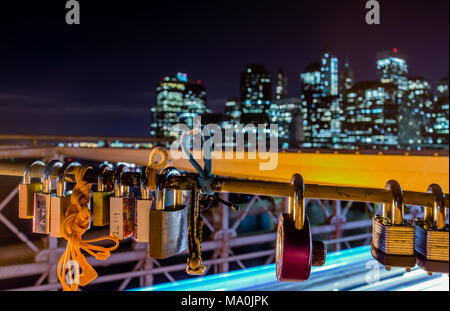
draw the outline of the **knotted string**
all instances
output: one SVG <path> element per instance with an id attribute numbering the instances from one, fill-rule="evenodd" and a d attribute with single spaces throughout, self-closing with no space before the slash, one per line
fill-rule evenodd
<path id="1" fill-rule="evenodd" d="M 100 260 L 105 260 L 110 256 L 110 252 L 116 249 L 119 245 L 118 239 L 112 236 L 105 236 L 89 240 L 82 240 L 82 236 L 89 227 L 91 217 L 91 213 L 88 207 L 90 200 L 90 190 L 92 185 L 83 180 L 84 175 L 91 168 L 86 166 L 74 167 L 74 172 L 76 184 L 72 191 L 70 204 L 65 214 L 65 218 L 63 225 L 62 235 L 67 241 L 67 246 L 65 251 L 61 257 L 58 264 L 58 277 L 63 287 L 63 291 L 77 291 L 79 285 L 84 286 L 96 279 L 98 275 L 94 268 L 88 263 L 81 249 Z M 114 241 L 115 245 L 111 247 L 104 247 L 90 244 L 96 242 L 103 241 L 108 240 Z M 72 274 L 72 264 L 75 269 L 75 280 Z"/>

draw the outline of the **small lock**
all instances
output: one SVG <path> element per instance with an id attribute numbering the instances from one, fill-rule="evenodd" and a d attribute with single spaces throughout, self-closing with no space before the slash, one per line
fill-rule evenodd
<path id="1" fill-rule="evenodd" d="M 42 193 L 34 193 L 34 202 L 33 225 L 33 233 L 48 234 L 50 230 L 50 220 L 51 202 L 51 198 L 52 194 L 55 194 L 55 190 L 51 190 L 51 174 L 54 168 L 61 168 L 63 164 L 62 161 L 54 160 L 49 162 L 44 173 L 43 180 L 43 189 Z"/>
<path id="2" fill-rule="evenodd" d="M 114 194 L 114 190 L 107 187 L 104 183 L 104 176 L 107 171 L 111 170 L 111 166 L 107 164 L 102 164 L 100 167 L 100 173 L 98 177 L 97 186 L 97 191 L 93 191 L 93 226 L 105 226 L 109 225 L 110 221 L 110 197 Z"/>
<path id="3" fill-rule="evenodd" d="M 115 174 L 114 197 L 110 197 L 110 234 L 120 240 L 123 240 L 133 235 L 132 209 L 133 207 L 133 199 L 129 195 L 129 187 L 122 185 L 122 174 L 128 168 L 124 165 L 119 165 L 116 170 Z"/>
<path id="4" fill-rule="evenodd" d="M 64 180 L 68 169 L 76 166 L 80 166 L 80 164 L 76 162 L 65 162 L 63 166 L 59 170 L 57 178 L 57 185 L 56 196 L 51 196 L 50 213 L 50 237 L 62 237 L 62 226 L 64 222 L 65 218 L 65 214 L 68 207 L 70 203 L 71 198 L 70 194 L 66 193 L 66 189 L 65 188 L 66 184 Z"/>
<path id="5" fill-rule="evenodd" d="M 428 187 L 428 192 L 434 194 L 434 202 L 433 206 L 424 206 L 424 219 L 415 219 L 415 251 L 429 261 L 449 261 L 449 225 L 445 223 L 445 195 L 441 187 L 437 184 L 433 184 Z"/>
<path id="6" fill-rule="evenodd" d="M 391 191 L 392 195 L 392 202 L 383 204 L 382 209 L 382 215 L 377 215 L 373 217 L 372 234 L 372 243 L 374 247 L 385 254 L 394 255 L 414 256 L 414 228 L 411 223 L 403 219 L 404 210 L 403 197 L 403 192 L 398 182 L 394 180 L 389 180 L 386 185 L 386 189 Z"/>
<path id="7" fill-rule="evenodd" d="M 182 204 L 182 190 L 173 190 L 173 204 L 166 208 L 166 190 L 163 188 L 164 182 L 169 176 L 175 175 L 180 176 L 179 171 L 172 167 L 170 167 L 163 170 L 159 176 L 157 186 L 157 191 L 156 208 L 151 208 L 150 213 L 149 256 L 153 258 L 160 259 L 168 258 L 186 250 L 187 246 L 187 207 Z"/>
<path id="8" fill-rule="evenodd" d="M 278 223 L 276 246 L 276 273 L 278 281 L 303 281 L 309 279 L 311 268 L 313 266 L 322 266 L 326 260 L 326 247 L 324 243 L 320 241 L 312 241 L 312 237 L 310 229 L 309 220 L 305 213 L 305 202 L 304 195 L 305 187 L 302 175 L 294 174 L 291 180 L 294 190 L 293 196 L 289 196 L 289 208 L 288 213 L 282 213 L 279 218 Z"/>
<path id="9" fill-rule="evenodd" d="M 135 199 L 134 215 L 133 219 L 134 227 L 133 225 L 134 239 L 138 242 L 149 242 L 149 238 L 150 212 L 154 200 L 147 185 L 148 185 L 148 168 L 143 166 L 141 173 L 141 182 L 140 187 L 141 197 Z"/>
<path id="10" fill-rule="evenodd" d="M 19 186 L 19 218 L 24 219 L 29 219 L 33 218 L 34 210 L 34 193 L 42 193 L 43 187 L 42 182 L 31 182 L 31 171 L 33 167 L 37 165 L 45 167 L 45 163 L 41 161 L 35 161 L 30 164 L 25 168 L 24 173 L 23 182 Z"/>

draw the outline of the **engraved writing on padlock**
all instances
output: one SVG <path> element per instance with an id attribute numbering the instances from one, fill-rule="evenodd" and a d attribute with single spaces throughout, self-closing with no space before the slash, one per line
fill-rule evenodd
<path id="1" fill-rule="evenodd" d="M 132 236 L 133 232 L 132 212 L 133 206 L 133 198 L 129 196 L 128 186 L 127 188 L 122 185 L 122 175 L 127 166 L 121 165 L 116 169 L 115 176 L 115 196 L 110 198 L 110 235 L 122 240 Z"/>
<path id="2" fill-rule="evenodd" d="M 97 191 L 93 191 L 93 226 L 107 226 L 110 222 L 110 198 L 115 192 L 106 188 L 108 187 L 104 184 L 104 175 L 107 171 L 111 169 L 109 164 L 102 164 L 100 167 L 100 172 L 97 183 Z"/>
<path id="3" fill-rule="evenodd" d="M 154 200 L 150 193 L 150 191 L 147 186 L 148 182 L 147 168 L 143 166 L 141 173 L 141 186 L 140 184 L 141 197 L 136 199 L 134 209 L 133 225 L 134 239 L 138 242 L 149 242 L 149 238 L 150 212 Z"/>
<path id="4" fill-rule="evenodd" d="M 19 186 L 19 218 L 24 219 L 29 219 L 33 218 L 34 208 L 34 193 L 42 193 L 43 187 L 42 182 L 31 182 L 31 171 L 33 167 L 37 165 L 45 167 L 45 163 L 41 161 L 34 161 L 25 168 L 24 173 L 23 182 Z"/>
<path id="5" fill-rule="evenodd" d="M 392 195 L 392 202 L 383 204 L 382 211 L 382 216 L 378 215 L 373 217 L 372 236 L 372 243 L 375 248 L 386 254 L 412 256 L 414 255 L 414 228 L 412 224 L 403 219 L 404 208 L 403 199 L 403 192 L 400 185 L 394 180 L 390 180 L 386 185 L 386 189 L 391 191 Z"/>
<path id="6" fill-rule="evenodd" d="M 181 190 L 177 190 L 173 191 L 173 204 L 166 207 L 166 191 L 163 187 L 164 180 L 172 175 L 181 175 L 175 168 L 167 168 L 161 172 L 158 180 L 156 208 L 150 210 L 150 221 L 149 252 L 149 257 L 160 259 L 168 258 L 186 250 L 187 246 L 187 207 L 181 203 Z"/>
<path id="7" fill-rule="evenodd" d="M 51 189 L 51 174 L 54 168 L 62 166 L 62 162 L 57 160 L 53 160 L 48 164 L 44 173 L 43 182 L 43 193 L 34 193 L 34 203 L 33 226 L 33 233 L 48 234 L 50 229 L 50 220 L 51 200 L 51 196 L 56 192 Z"/>
<path id="8" fill-rule="evenodd" d="M 422 262 L 429 261 L 449 261 L 449 226 L 445 224 L 445 195 L 441 187 L 437 184 L 433 184 L 428 187 L 428 192 L 434 194 L 434 202 L 433 206 L 424 206 L 424 219 L 415 219 L 415 251 L 425 258 Z"/>
<path id="9" fill-rule="evenodd" d="M 55 237 L 62 237 L 62 226 L 65 219 L 65 213 L 70 203 L 71 198 L 70 194 L 66 193 L 65 188 L 65 181 L 64 181 L 67 170 L 72 167 L 79 166 L 81 165 L 76 162 L 65 162 L 63 166 L 60 169 L 57 178 L 57 187 L 56 196 L 51 196 L 50 203 L 50 236 Z"/>

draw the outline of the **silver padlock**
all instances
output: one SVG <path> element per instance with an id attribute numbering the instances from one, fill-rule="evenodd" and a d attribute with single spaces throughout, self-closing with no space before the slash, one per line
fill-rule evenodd
<path id="1" fill-rule="evenodd" d="M 119 165 L 115 172 L 115 184 L 114 197 L 110 197 L 110 235 L 114 236 L 120 240 L 123 240 L 133 235 L 133 226 L 132 217 L 133 199 L 129 195 L 129 187 L 124 186 L 122 183 L 122 174 L 128 168 L 124 165 Z"/>
<path id="2" fill-rule="evenodd" d="M 143 167 L 141 173 L 141 183 L 140 187 L 141 197 L 135 199 L 134 216 L 134 230 L 133 228 L 134 235 L 134 239 L 138 242 L 149 242 L 150 211 L 152 207 L 154 200 L 153 196 L 152 196 L 148 187 L 148 171 L 147 167 Z"/>
<path id="3" fill-rule="evenodd" d="M 63 164 L 62 161 L 54 160 L 48 163 L 43 177 L 43 189 L 42 193 L 34 193 L 34 203 L 33 226 L 33 233 L 48 234 L 50 229 L 50 221 L 51 199 L 52 194 L 55 194 L 56 191 L 52 189 L 51 184 L 51 174 L 54 168 L 61 168 Z"/>
<path id="4" fill-rule="evenodd" d="M 29 219 L 33 218 L 34 208 L 33 210 L 34 202 L 34 193 L 42 193 L 43 187 L 42 182 L 31 182 L 31 171 L 33 167 L 37 165 L 45 167 L 45 163 L 41 161 L 35 161 L 25 167 L 23 181 L 19 186 L 19 218 L 24 219 Z"/>
<path id="5" fill-rule="evenodd" d="M 176 175 L 181 175 L 177 169 L 170 167 L 163 170 L 158 178 L 156 208 L 151 209 L 150 216 L 149 257 L 160 259 L 168 258 L 186 250 L 187 246 L 187 207 L 182 204 L 182 190 L 173 190 L 173 204 L 166 207 L 166 191 L 163 186 L 165 181 L 169 176 Z"/>
<path id="6" fill-rule="evenodd" d="M 70 193 L 66 193 L 65 184 L 65 177 L 67 170 L 71 168 L 76 166 L 80 166 L 80 164 L 76 162 L 65 162 L 63 166 L 60 169 L 57 178 L 57 185 L 56 196 L 51 196 L 50 213 L 50 236 L 55 237 L 62 237 L 62 225 L 65 219 L 65 213 L 70 203 L 71 198 Z"/>

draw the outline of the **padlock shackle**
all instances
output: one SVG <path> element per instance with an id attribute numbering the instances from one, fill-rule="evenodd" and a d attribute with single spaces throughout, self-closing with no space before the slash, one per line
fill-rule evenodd
<path id="1" fill-rule="evenodd" d="M 44 172 L 43 179 L 43 193 L 50 193 L 51 189 L 50 188 L 50 184 L 51 174 L 54 168 L 60 168 L 64 165 L 63 164 L 61 161 L 57 160 L 53 160 L 48 163 L 46 168 Z"/>
<path id="2" fill-rule="evenodd" d="M 392 194 L 392 202 L 383 204 L 382 209 L 382 217 L 389 220 L 393 225 L 401 225 L 403 222 L 404 208 L 403 195 L 403 191 L 399 183 L 395 180 L 391 180 L 386 183 L 385 189 L 390 190 Z"/>
<path id="3" fill-rule="evenodd" d="M 116 169 L 114 176 L 115 186 L 114 184 L 115 192 L 115 197 L 122 197 L 123 193 L 123 188 L 124 190 L 122 183 L 122 175 L 124 172 L 129 170 L 127 166 L 123 164 L 120 164 Z"/>
<path id="4" fill-rule="evenodd" d="M 112 171 L 112 166 L 113 165 L 104 163 L 100 165 L 100 172 L 97 179 L 97 192 L 103 192 L 105 191 L 104 176 L 107 171 Z"/>
<path id="5" fill-rule="evenodd" d="M 68 169 L 74 167 L 81 166 L 81 164 L 77 162 L 64 162 L 64 163 L 60 169 L 57 178 L 57 197 L 62 197 L 64 196 L 65 188 L 65 179 L 66 173 Z"/>
<path id="6" fill-rule="evenodd" d="M 295 223 L 295 227 L 299 230 L 303 228 L 305 220 L 305 201 L 304 197 L 305 187 L 304 180 L 300 174 L 294 174 L 291 179 L 291 183 L 294 188 L 294 195 L 289 197 L 288 204 L 288 214 L 291 216 Z"/>
<path id="7" fill-rule="evenodd" d="M 149 168 L 147 167 L 142 167 L 141 170 L 140 186 L 141 198 L 144 200 L 148 200 L 150 196 L 150 191 L 148 187 L 148 180 Z"/>
<path id="8" fill-rule="evenodd" d="M 428 188 L 427 192 L 433 194 L 435 199 L 434 204 L 431 210 L 431 216 L 430 211 L 426 211 L 428 207 L 425 208 L 424 219 L 426 221 L 431 222 L 434 229 L 441 230 L 445 229 L 445 195 L 442 188 L 437 184 L 431 184 Z"/>
<path id="9" fill-rule="evenodd" d="M 158 177 L 157 188 L 157 200 L 156 209 L 159 210 L 164 210 L 165 206 L 165 199 L 166 189 L 162 187 L 164 183 L 167 178 L 171 176 L 181 176 L 181 174 L 176 168 L 172 167 L 166 167 L 161 173 Z M 182 195 L 182 190 L 173 190 L 174 192 L 174 206 L 182 205 L 181 204 Z"/>
<path id="10" fill-rule="evenodd" d="M 37 160 L 37 161 L 32 162 L 30 163 L 25 167 L 23 180 L 23 184 L 30 184 L 31 182 L 31 171 L 34 166 L 37 165 L 44 167 L 47 165 L 42 161 Z"/>

